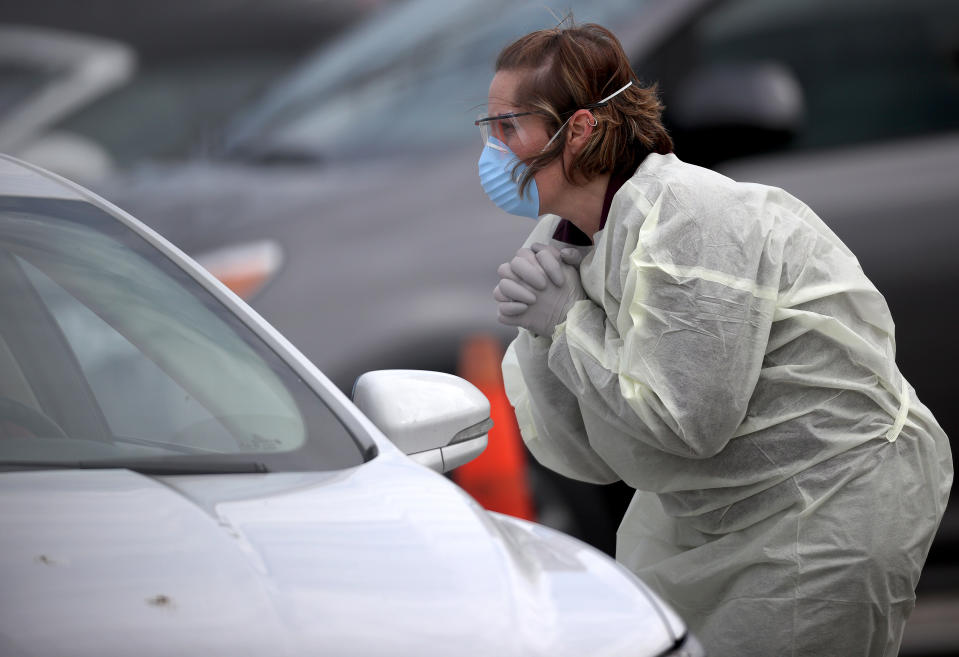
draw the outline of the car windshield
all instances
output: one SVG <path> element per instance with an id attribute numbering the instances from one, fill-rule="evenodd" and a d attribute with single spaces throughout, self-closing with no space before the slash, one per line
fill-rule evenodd
<path id="1" fill-rule="evenodd" d="M 383 12 L 346 37 L 317 52 L 282 81 L 262 101 L 239 115 L 228 130 L 225 145 L 227 154 L 269 158 L 287 156 L 317 159 L 341 159 L 393 152 L 423 152 L 476 138 L 473 123 L 478 111 L 485 106 L 496 54 L 510 41 L 531 31 L 556 25 L 565 15 L 536 0 L 413 0 Z M 561 5 L 563 13 L 570 10 L 578 23 L 596 22 L 610 26 L 635 17 L 643 3 L 632 0 L 568 0 Z"/>
<path id="2" fill-rule="evenodd" d="M 9 467 L 120 467 L 149 472 L 207 472 L 340 469 L 364 462 L 364 452 L 331 410 L 301 378 L 241 320 L 177 264 L 124 223 L 91 204 L 77 200 L 0 196 L 0 464 Z"/>

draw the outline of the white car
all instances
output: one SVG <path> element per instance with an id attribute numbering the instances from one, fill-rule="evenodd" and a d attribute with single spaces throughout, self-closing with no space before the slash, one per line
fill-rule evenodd
<path id="1" fill-rule="evenodd" d="M 5 156 L 0 156 L 0 582 L 0 652 L 4 655 L 392 655 L 594 655 L 643 657 L 704 654 L 677 615 L 632 575 L 600 551 L 552 529 L 485 511 L 441 473 L 473 457 L 486 447 L 490 404 L 476 388 L 453 375 L 412 371 L 374 371 L 359 378 L 351 401 L 247 305 L 154 231 L 75 184 Z"/>

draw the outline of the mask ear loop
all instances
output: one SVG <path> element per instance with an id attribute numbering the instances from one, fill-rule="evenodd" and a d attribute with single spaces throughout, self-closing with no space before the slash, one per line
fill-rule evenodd
<path id="1" fill-rule="evenodd" d="M 594 107 L 602 106 L 609 102 L 613 98 L 623 92 L 633 84 L 631 80 L 629 82 L 618 90 L 595 104 Z"/>
<path id="2" fill-rule="evenodd" d="M 610 100 L 624 91 L 632 85 L 632 80 L 618 90 L 598 102 L 581 109 L 590 109 L 605 106 Z M 572 114 L 560 127 L 543 148 L 540 152 L 545 152 L 553 142 L 562 132 L 572 117 Z M 594 117 L 592 117 L 594 122 L 589 125 L 595 128 L 599 121 Z"/>
<path id="3" fill-rule="evenodd" d="M 541 153 L 546 151 L 556 139 L 562 132 L 572 117 L 572 114 L 560 127 L 553 135 L 542 149 L 541 148 Z"/>

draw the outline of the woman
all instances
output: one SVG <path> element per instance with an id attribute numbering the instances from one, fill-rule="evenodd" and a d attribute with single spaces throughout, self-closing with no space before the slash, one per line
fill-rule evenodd
<path id="1" fill-rule="evenodd" d="M 539 219 L 524 248 L 498 270 L 502 279 L 494 292 L 501 322 L 521 328 L 502 363 L 507 389 L 529 449 L 544 465 L 575 479 L 602 484 L 623 480 L 637 490 L 617 534 L 617 558 L 672 603 L 713 655 L 896 655 L 924 560 L 946 504 L 953 474 L 948 439 L 894 364 L 894 328 L 887 306 L 847 248 L 807 206 L 780 189 L 737 182 L 675 158 L 654 91 L 639 86 L 617 39 L 597 24 L 535 31 L 502 50 L 489 91 L 489 114 L 477 121 L 487 141 L 478 167 L 484 188 L 501 209 Z"/>

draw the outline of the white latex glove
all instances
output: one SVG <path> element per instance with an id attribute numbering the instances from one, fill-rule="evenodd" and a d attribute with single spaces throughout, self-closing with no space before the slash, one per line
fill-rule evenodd
<path id="1" fill-rule="evenodd" d="M 535 244 L 529 249 L 520 249 L 511 261 L 500 266 L 498 272 L 502 278 L 494 291 L 494 297 L 498 302 L 498 319 L 503 324 L 523 327 L 540 336 L 551 336 L 555 326 L 565 320 L 566 314 L 575 302 L 586 297 L 581 284 L 578 270 L 565 260 L 578 264 L 582 258 L 577 249 L 565 249 L 561 251 L 553 246 Z"/>
<path id="2" fill-rule="evenodd" d="M 521 248 L 510 262 L 501 264 L 496 271 L 501 278 L 493 293 L 494 298 L 498 303 L 498 315 L 514 316 L 526 311 L 530 305 L 537 299 L 534 290 L 546 289 L 547 275 L 537 260 L 536 255 L 531 249 Z"/>
<path id="3" fill-rule="evenodd" d="M 558 285 L 564 285 L 565 279 L 560 262 L 578 268 L 583 258 L 582 252 L 574 247 L 565 248 L 560 250 L 553 246 L 535 242 L 530 248 L 521 248 L 510 262 L 501 264 L 497 270 L 502 279 L 493 292 L 494 299 L 498 302 L 498 315 L 514 316 L 526 311 L 536 298 L 535 291 L 544 290 L 549 280 Z M 540 255 L 544 250 L 549 253 Z"/>
<path id="4" fill-rule="evenodd" d="M 544 250 L 551 250 L 554 256 L 558 255 L 562 262 L 578 269 L 584 257 L 584 251 L 572 246 L 559 249 L 553 246 L 540 243 L 533 243 L 530 248 L 534 253 L 538 254 Z"/>
<path id="5" fill-rule="evenodd" d="M 510 262 L 501 264 L 497 271 L 501 278 L 493 293 L 494 298 L 498 303 L 498 314 L 512 316 L 525 312 L 536 299 L 535 291 L 545 290 L 548 280 L 559 286 L 565 281 L 560 261 L 578 268 L 583 256 L 574 248 L 559 250 L 555 247 L 535 242 L 530 248 L 520 248 Z M 539 255 L 543 250 L 549 251 L 549 255 Z"/>

